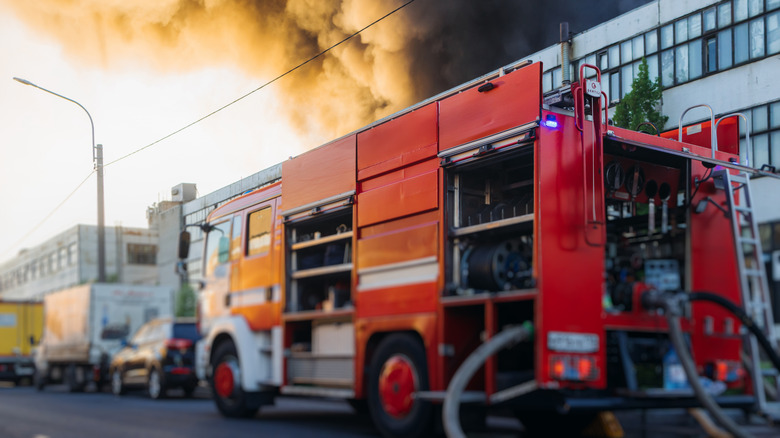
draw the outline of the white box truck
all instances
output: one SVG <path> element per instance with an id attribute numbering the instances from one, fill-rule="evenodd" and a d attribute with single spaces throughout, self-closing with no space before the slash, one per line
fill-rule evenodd
<path id="1" fill-rule="evenodd" d="M 48 383 L 65 383 L 71 392 L 82 391 L 89 382 L 95 382 L 97 391 L 101 390 L 108 377 L 108 366 L 113 355 L 125 344 L 126 340 L 146 322 L 154 318 L 173 315 L 173 290 L 169 287 L 119 284 L 88 284 L 48 294 L 44 298 L 44 326 L 43 337 L 35 355 L 36 371 L 34 381 L 37 388 L 42 389 Z"/>

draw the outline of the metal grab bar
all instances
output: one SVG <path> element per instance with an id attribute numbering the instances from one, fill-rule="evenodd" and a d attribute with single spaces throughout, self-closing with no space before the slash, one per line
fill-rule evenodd
<path id="1" fill-rule="evenodd" d="M 682 143 L 682 137 L 683 127 L 682 122 L 685 115 L 689 111 L 696 108 L 701 107 L 705 107 L 710 110 L 711 124 L 711 149 L 712 153 L 711 155 L 714 160 L 715 156 L 715 152 L 717 151 L 717 140 L 715 124 L 714 113 L 712 109 L 709 105 L 705 104 L 699 104 L 688 108 L 682 113 L 679 119 L 678 126 L 678 141 Z"/>
<path id="2" fill-rule="evenodd" d="M 594 243 L 589 240 L 589 233 L 592 225 L 596 230 L 604 226 L 604 221 L 599 216 L 597 209 L 598 198 L 600 194 L 597 188 L 599 183 L 604 183 L 600 171 L 603 167 L 603 153 L 602 136 L 608 126 L 608 97 L 601 89 L 601 72 L 598 67 L 590 64 L 584 64 L 580 67 L 579 86 L 575 91 L 575 127 L 580 131 L 583 172 L 583 208 L 585 229 L 584 234 L 585 242 L 590 246 L 601 246 L 604 242 L 600 239 Z M 590 170 L 588 166 L 586 141 L 582 134 L 584 130 L 585 108 L 585 94 L 591 97 L 591 109 L 593 120 L 593 143 L 590 148 L 591 156 Z M 593 81 L 586 78 L 584 74 L 585 67 L 595 70 L 597 87 Z M 602 115 L 601 100 L 602 96 L 604 100 L 604 120 L 599 120 Z M 587 187 L 591 187 L 591 196 L 588 200 Z M 589 176 L 592 181 L 587 181 Z M 578 120 L 581 114 L 582 120 Z"/>
<path id="3" fill-rule="evenodd" d="M 751 149 L 750 136 L 750 126 L 749 121 L 745 114 L 741 113 L 732 113 L 721 117 L 716 121 L 714 129 L 717 135 L 717 130 L 719 123 L 725 119 L 733 117 L 741 117 L 744 119 L 746 128 L 746 141 L 745 160 L 744 164 L 746 167 L 750 167 L 750 153 Z M 737 128 L 739 129 L 739 120 L 738 124 Z"/>

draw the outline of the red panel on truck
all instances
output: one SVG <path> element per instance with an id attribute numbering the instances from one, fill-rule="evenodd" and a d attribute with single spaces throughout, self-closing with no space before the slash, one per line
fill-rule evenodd
<path id="1" fill-rule="evenodd" d="M 737 155 L 739 154 L 739 128 L 738 123 L 740 119 L 735 117 L 724 120 L 717 125 L 717 142 L 719 151 L 726 152 Z M 711 123 L 709 120 L 704 122 L 690 125 L 684 127 L 683 132 L 682 141 L 688 143 L 709 148 L 711 149 Z M 679 137 L 679 130 L 675 129 L 661 133 L 661 137 L 677 140 Z"/>
<path id="2" fill-rule="evenodd" d="M 437 152 L 437 105 L 434 103 L 358 134 L 357 143 L 357 157 L 358 179 L 361 180 L 435 156 Z"/>
<path id="3" fill-rule="evenodd" d="M 282 166 L 282 194 L 286 211 L 354 190 L 356 186 L 355 164 L 356 156 L 356 135 L 351 135 L 310 151 L 298 157 L 285 161 Z"/>
<path id="4" fill-rule="evenodd" d="M 359 194 L 357 206 L 358 212 L 358 226 L 361 227 L 437 208 L 438 204 L 438 174 L 435 168 L 420 174 L 413 174 L 414 168 L 423 166 L 418 165 L 411 168 L 397 171 L 388 176 L 398 175 L 402 177 L 395 181 L 372 189 Z M 384 176 L 377 179 L 385 179 Z"/>
<path id="5" fill-rule="evenodd" d="M 439 122 L 440 126 L 439 145 L 440 151 L 535 121 L 540 117 L 541 105 L 541 63 L 536 63 L 490 81 L 493 85 L 492 89 L 486 91 L 484 86 L 476 86 L 441 101 Z"/>

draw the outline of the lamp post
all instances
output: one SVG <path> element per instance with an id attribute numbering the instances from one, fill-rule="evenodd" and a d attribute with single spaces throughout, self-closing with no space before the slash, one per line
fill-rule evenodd
<path id="1" fill-rule="evenodd" d="M 103 150 L 101 144 L 95 145 L 94 124 L 91 116 L 85 107 L 78 102 L 65 96 L 59 94 L 39 86 L 25 79 L 14 77 L 13 79 L 20 83 L 34 87 L 51 94 L 71 102 L 82 108 L 87 114 L 91 123 L 92 135 L 93 166 L 97 173 L 97 184 L 98 246 L 98 282 L 106 282 L 105 259 L 105 237 L 104 214 L 103 168 Z"/>

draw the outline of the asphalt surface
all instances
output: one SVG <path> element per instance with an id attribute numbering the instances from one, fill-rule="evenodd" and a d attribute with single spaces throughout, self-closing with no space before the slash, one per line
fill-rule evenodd
<path id="1" fill-rule="evenodd" d="M 126 438 L 190 438 L 297 437 L 306 436 L 329 437 L 378 437 L 368 416 L 358 414 L 344 401 L 279 397 L 274 406 L 264 407 L 255 418 L 244 420 L 227 419 L 220 416 L 204 387 L 198 389 L 194 398 L 188 399 L 174 392 L 167 399 L 156 401 L 150 399 L 142 392 L 133 392 L 119 398 L 107 392 L 101 393 L 88 392 L 75 394 L 68 393 L 63 386 L 50 386 L 40 393 L 30 387 L 14 387 L 10 385 L 0 385 L 0 438 L 101 438 L 105 437 Z M 661 438 L 706 437 L 704 430 L 684 409 L 616 412 L 626 438 Z M 522 425 L 513 417 L 499 413 L 488 418 L 487 430 L 467 434 L 471 438 L 494 437 L 526 437 Z M 757 417 L 746 418 L 740 411 L 729 411 L 730 415 L 741 424 L 744 430 L 757 438 L 780 437 L 780 428 L 767 425 L 766 421 Z"/>

